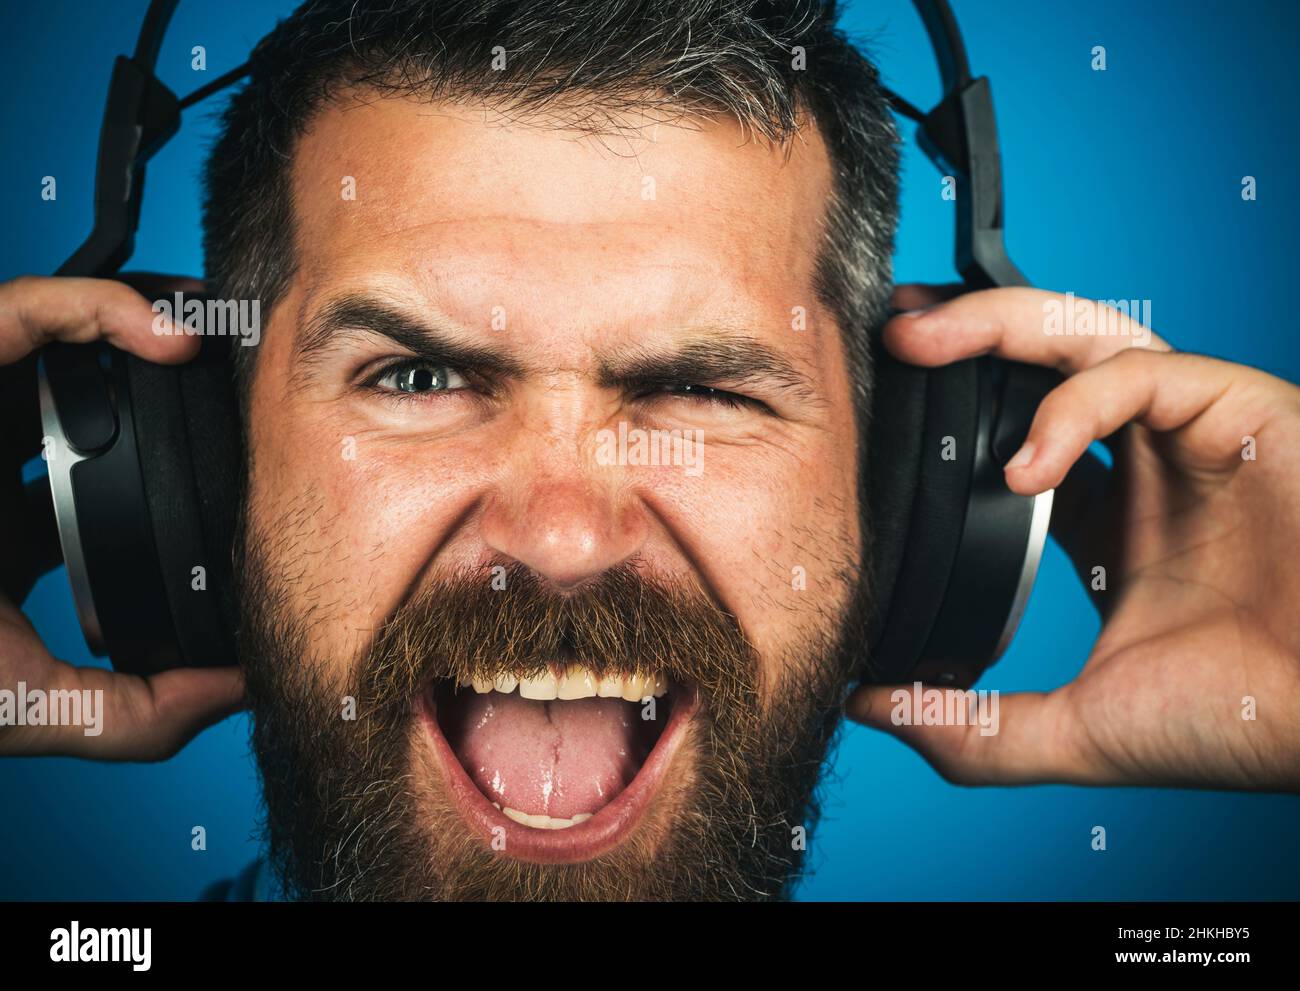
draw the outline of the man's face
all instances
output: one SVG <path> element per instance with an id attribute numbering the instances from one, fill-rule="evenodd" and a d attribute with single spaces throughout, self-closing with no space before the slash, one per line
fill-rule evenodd
<path id="1" fill-rule="evenodd" d="M 263 335 L 249 409 L 250 482 L 243 560 L 244 644 L 273 852 L 295 893 L 325 897 L 745 897 L 779 894 L 802 849 L 799 832 L 856 645 L 860 543 L 854 414 L 840 333 L 813 287 L 831 172 L 823 142 L 810 128 L 786 150 L 749 139 L 728 119 L 586 136 L 540 119 L 511 123 L 490 110 L 375 98 L 338 104 L 318 117 L 293 156 L 298 271 Z"/>

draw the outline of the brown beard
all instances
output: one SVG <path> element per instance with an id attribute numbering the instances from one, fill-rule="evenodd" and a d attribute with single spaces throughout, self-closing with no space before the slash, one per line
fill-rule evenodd
<path id="1" fill-rule="evenodd" d="M 240 539 L 241 662 L 246 670 L 254 747 L 263 784 L 267 851 L 283 891 L 291 898 L 322 900 L 753 900 L 785 897 L 797 875 L 818 810 L 813 791 L 841 713 L 841 701 L 862 644 L 862 596 L 855 593 L 839 622 L 787 659 L 778 683 L 763 687 L 757 656 L 733 617 L 721 610 L 696 585 L 663 581 L 624 564 L 576 592 L 558 593 L 517 562 L 504 566 L 505 589 L 495 590 L 488 569 L 455 573 L 426 586 L 396 610 L 340 685 L 329 674 L 336 665 L 309 652 L 306 621 L 287 606 L 286 583 L 264 552 L 276 544 L 249 531 Z M 536 674 L 556 659 L 582 664 L 596 672 L 661 673 L 697 688 L 702 705 L 659 793 L 634 835 L 613 851 L 583 864 L 558 865 L 521 862 L 495 853 L 469 829 L 431 767 L 418 718 L 419 700 L 434 678 L 490 677 L 509 670 Z M 355 700 L 355 718 L 344 718 L 348 696 Z"/>

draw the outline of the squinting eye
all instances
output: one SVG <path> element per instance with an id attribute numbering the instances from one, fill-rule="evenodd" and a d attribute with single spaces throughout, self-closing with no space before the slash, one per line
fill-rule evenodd
<path id="1" fill-rule="evenodd" d="M 711 387 L 688 383 L 663 388 L 662 392 L 668 395 L 684 397 L 734 408 L 763 405 L 749 397 Z"/>
<path id="2" fill-rule="evenodd" d="M 467 383 L 461 374 L 451 367 L 418 361 L 409 361 L 390 367 L 375 380 L 375 386 L 381 390 L 416 395 L 457 390 L 466 387 Z"/>

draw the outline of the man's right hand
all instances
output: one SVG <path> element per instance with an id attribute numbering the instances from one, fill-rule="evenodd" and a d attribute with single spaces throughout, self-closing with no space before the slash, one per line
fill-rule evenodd
<path id="1" fill-rule="evenodd" d="M 78 668 L 51 655 L 17 604 L 0 597 L 0 689 L 17 693 L 20 681 L 29 691 L 103 691 L 99 735 L 87 736 L 84 726 L 0 726 L 0 755 L 69 755 L 108 760 L 162 760 L 178 752 L 195 734 L 243 707 L 243 678 L 239 668 L 170 670 L 147 678 L 95 668 Z M 146 298 L 124 282 L 86 278 L 22 277 L 0 284 L 0 366 L 15 363 L 49 342 L 89 343 L 100 338 L 147 361 L 178 364 L 197 356 L 199 339 L 182 333 L 158 334 L 154 331 L 155 314 Z M 130 282 L 153 295 L 202 291 L 202 282 L 169 276 L 137 275 Z M 0 519 L 0 545 L 4 529 L 22 527 L 22 520 Z"/>

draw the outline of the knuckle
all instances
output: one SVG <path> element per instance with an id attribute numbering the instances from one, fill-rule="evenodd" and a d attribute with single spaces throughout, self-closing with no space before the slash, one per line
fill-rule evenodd
<path id="1" fill-rule="evenodd" d="M 1146 367 L 1153 361 L 1158 359 L 1158 355 L 1146 348 L 1134 347 L 1127 347 L 1118 351 L 1108 360 L 1120 365 L 1131 366 L 1138 368 Z"/>

